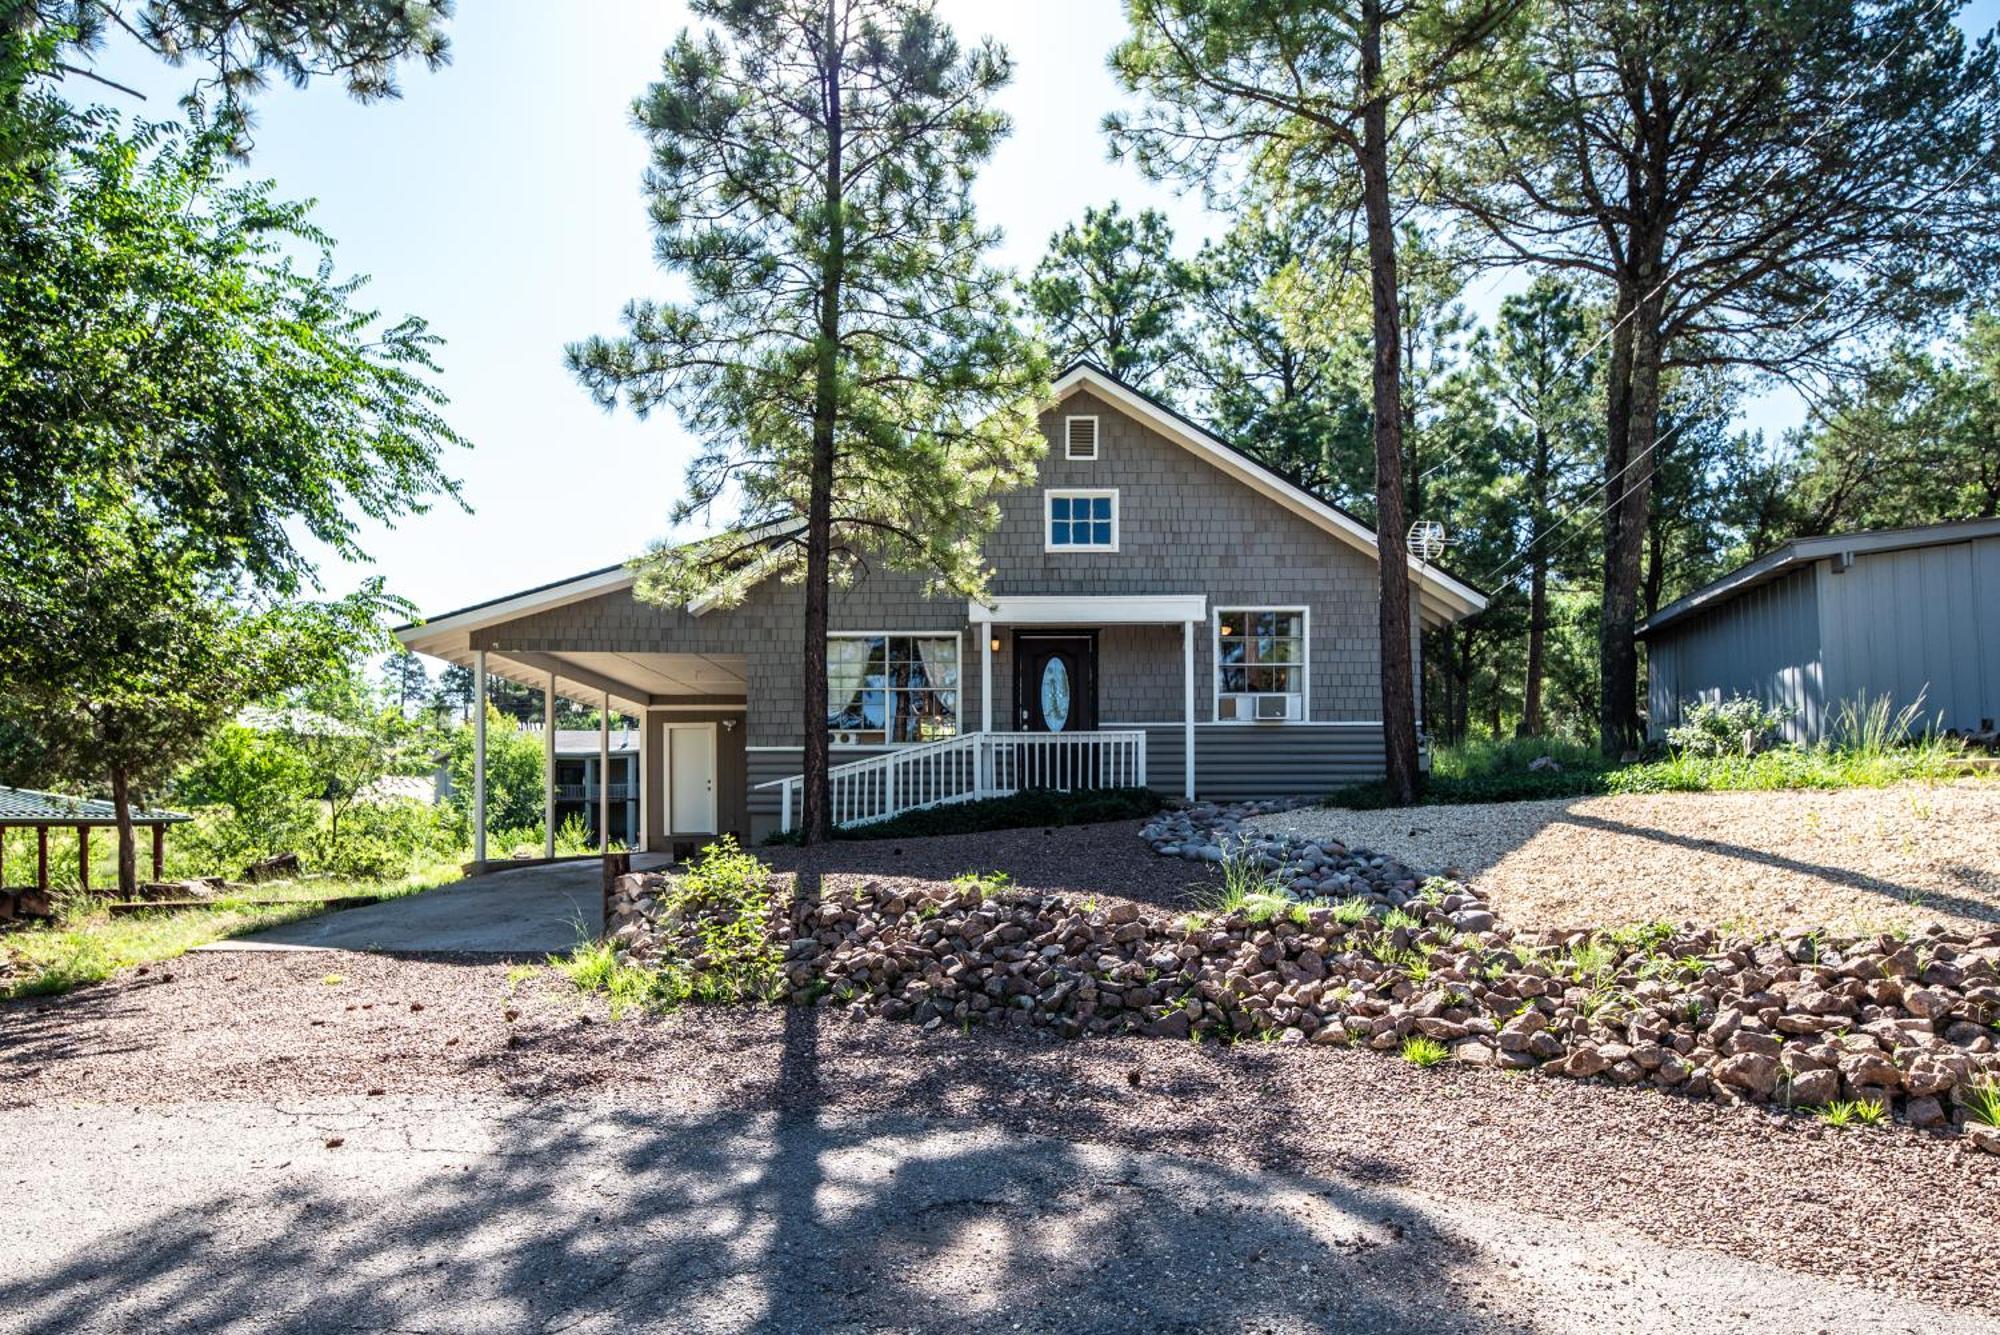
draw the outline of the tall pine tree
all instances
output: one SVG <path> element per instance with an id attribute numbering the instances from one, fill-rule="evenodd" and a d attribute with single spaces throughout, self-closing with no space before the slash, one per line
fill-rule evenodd
<path id="1" fill-rule="evenodd" d="M 827 634 L 829 589 L 864 557 L 924 574 L 931 587 L 975 595 L 985 587 L 981 540 L 999 519 L 994 492 L 1027 482 L 1044 446 L 1035 417 L 1048 380 L 1047 358 L 1015 330 L 1003 276 L 985 261 L 995 234 L 978 228 L 969 193 L 974 174 L 1008 126 L 991 101 L 1011 73 L 1006 51 L 990 41 L 965 51 L 926 0 L 697 0 L 692 9 L 707 29 L 683 32 L 666 53 L 662 78 L 636 103 L 635 115 L 653 150 L 646 186 L 660 261 L 686 289 L 683 301 L 628 305 L 623 336 L 573 345 L 571 367 L 608 408 L 622 396 L 641 415 L 668 403 L 704 441 L 674 518 L 686 523 L 729 495 L 740 512 L 727 533 L 690 545 L 660 545 L 640 564 L 639 597 L 669 603 L 708 593 L 725 606 L 771 575 L 803 580 L 804 838 L 828 838 Z"/>

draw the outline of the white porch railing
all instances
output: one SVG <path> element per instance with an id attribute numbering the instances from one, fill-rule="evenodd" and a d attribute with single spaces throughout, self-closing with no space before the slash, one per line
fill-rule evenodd
<path id="1" fill-rule="evenodd" d="M 831 819 L 836 826 L 853 826 L 885 820 L 904 812 L 951 803 L 1008 795 L 1027 789 L 1077 790 L 1137 786 L 1146 784 L 1146 734 L 1138 730 L 1062 733 L 971 733 L 940 741 L 904 747 L 829 769 Z M 757 784 L 758 790 L 780 790 L 781 830 L 790 831 L 803 802 L 803 775 Z"/>

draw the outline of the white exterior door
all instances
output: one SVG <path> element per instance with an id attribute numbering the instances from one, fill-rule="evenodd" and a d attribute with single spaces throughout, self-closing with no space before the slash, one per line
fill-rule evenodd
<path id="1" fill-rule="evenodd" d="M 672 834 L 705 834 L 717 831 L 716 758 L 716 725 L 712 723 L 669 724 L 666 728 L 668 743 L 669 827 Z"/>

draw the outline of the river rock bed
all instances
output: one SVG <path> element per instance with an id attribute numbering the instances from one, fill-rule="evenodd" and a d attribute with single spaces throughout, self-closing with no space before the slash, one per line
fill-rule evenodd
<path id="1" fill-rule="evenodd" d="M 1379 909 L 1409 909 L 1419 904 L 1461 930 L 1488 930 L 1498 924 L 1489 906 L 1471 886 L 1442 878 L 1424 878 L 1396 859 L 1349 846 L 1331 837 L 1315 838 L 1278 831 L 1251 823 L 1255 817 L 1274 815 L 1312 804 L 1311 798 L 1234 803 L 1192 803 L 1165 810 L 1141 827 L 1139 834 L 1160 856 L 1220 865 L 1235 859 L 1248 859 L 1277 892 L 1298 903 L 1359 899 Z"/>
<path id="2" fill-rule="evenodd" d="M 992 892 L 989 886 L 865 882 L 795 906 L 774 891 L 761 927 L 779 1001 L 943 1029 L 996 1024 L 1072 1037 L 1112 1033 L 1363 1046 L 1392 1055 L 1425 1038 L 1460 1063 L 1660 1089 L 1717 1101 L 1812 1109 L 1843 1100 L 1868 1101 L 1920 1128 L 1957 1129 L 1967 1145 L 2000 1154 L 2000 1131 L 1974 1116 L 1979 1091 L 2000 1081 L 2000 932 L 1834 940 L 1809 932 L 1746 940 L 1706 931 L 1549 935 L 1452 928 L 1438 903 L 1424 922 L 1407 910 L 1361 914 L 1361 905 L 1285 905 L 1266 914 L 1168 916 L 1131 903 Z M 652 967 L 704 968 L 699 923 L 663 921 L 657 906 L 673 900 L 663 875 L 624 876 L 611 895 L 609 928 L 622 960 Z"/>

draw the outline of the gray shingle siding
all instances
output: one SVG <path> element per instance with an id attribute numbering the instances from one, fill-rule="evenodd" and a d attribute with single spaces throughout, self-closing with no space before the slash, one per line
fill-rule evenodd
<path id="1" fill-rule="evenodd" d="M 1212 620 L 1196 627 L 1196 718 L 1213 721 L 1213 610 L 1236 606 L 1300 606 L 1310 608 L 1309 718 L 1321 722 L 1379 722 L 1375 563 L 1361 552 L 1085 390 L 1042 416 L 1043 433 L 1052 443 L 1036 484 L 1000 497 L 1001 523 L 986 545 L 994 595 L 1205 595 Z M 804 617 L 801 588 L 774 580 L 757 587 L 740 607 L 701 615 L 643 605 L 625 591 L 526 616 L 475 634 L 474 647 L 552 652 L 643 651 L 744 654 L 747 680 L 748 813 L 775 808 L 775 796 L 753 788 L 782 764 L 753 748 L 797 745 L 801 723 L 799 628 Z M 908 631 L 961 636 L 961 717 L 967 730 L 979 723 L 980 629 L 968 626 L 962 598 L 925 598 L 919 577 L 876 567 L 833 595 L 830 627 L 836 631 Z M 1103 723 L 1178 723 L 1183 713 L 1182 629 L 1174 626 L 1105 627 L 1100 634 L 1099 717 Z M 1380 764 L 1380 742 L 1355 750 L 1338 729 L 1264 727 L 1217 742 L 1217 781 L 1239 791 L 1248 781 L 1232 755 L 1264 755 L 1272 777 L 1268 791 L 1312 791 Z M 1119 490 L 1120 549 L 1114 553 L 1044 552 L 1044 489 L 1112 486 Z M 1010 627 L 1001 627 L 993 667 L 994 727 L 1015 726 Z M 1099 455 L 1092 461 L 1067 460 L 1061 444 L 1066 416 L 1099 417 Z"/>

